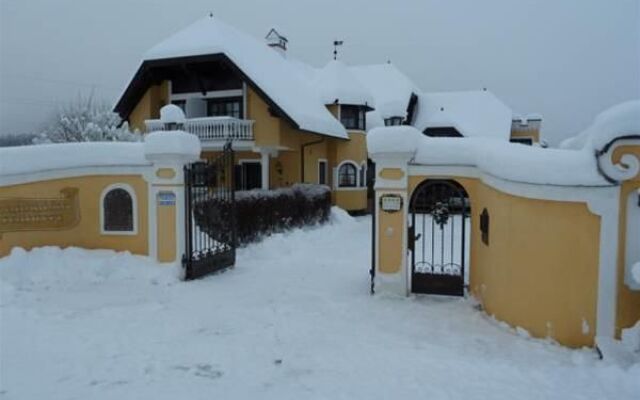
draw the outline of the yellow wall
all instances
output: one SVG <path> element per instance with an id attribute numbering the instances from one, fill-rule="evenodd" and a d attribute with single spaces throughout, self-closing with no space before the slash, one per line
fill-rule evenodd
<path id="1" fill-rule="evenodd" d="M 0 256 L 7 255 L 12 247 L 18 246 L 28 249 L 35 247 L 49 245 L 64 247 L 71 246 L 120 250 L 127 250 L 137 254 L 148 254 L 148 200 L 147 196 L 148 186 L 141 176 L 128 175 L 124 176 L 90 176 L 52 180 L 4 187 L 0 188 L 0 198 L 42 198 L 59 196 L 60 190 L 69 187 L 79 189 L 80 222 L 69 229 L 59 230 L 13 232 L 3 233 L 0 239 Z M 130 185 L 135 191 L 138 209 L 138 219 L 137 223 L 138 231 L 136 235 L 104 235 L 100 233 L 100 199 L 103 189 L 114 183 L 122 183 Z"/>
<path id="2" fill-rule="evenodd" d="M 138 103 L 134 108 L 128 118 L 129 124 L 131 130 L 138 130 L 141 132 L 146 132 L 145 120 L 150 119 L 155 119 L 159 118 L 159 114 L 160 108 L 169 103 L 169 81 L 164 81 L 159 85 L 154 85 L 148 88 L 148 89 Z"/>
<path id="3" fill-rule="evenodd" d="M 378 248 L 378 271 L 385 273 L 397 273 L 401 271 L 403 252 L 403 238 L 406 233 L 406 228 L 403 211 L 395 212 L 386 212 L 378 208 L 378 227 L 377 236 L 379 245 Z M 391 194 L 399 194 L 399 191 L 390 191 L 387 190 L 379 192 L 380 195 Z M 403 208 L 407 206 L 406 203 Z"/>
<path id="4" fill-rule="evenodd" d="M 511 138 L 532 138 L 532 139 L 534 143 L 538 143 L 540 138 L 539 130 L 535 129 L 530 129 L 528 130 L 512 130 L 511 133 Z"/>
<path id="5" fill-rule="evenodd" d="M 471 258 L 469 267 L 471 292 L 482 304 L 487 313 L 514 326 L 522 327 L 536 337 L 552 337 L 562 344 L 574 347 L 593 344 L 596 325 L 597 284 L 599 251 L 599 217 L 592 214 L 584 203 L 561 202 L 523 198 L 510 195 L 490 187 L 476 179 L 460 178 L 455 180 L 461 184 L 469 194 L 471 205 Z M 482 244 L 479 225 L 479 215 L 486 207 L 490 216 L 489 246 Z M 425 177 L 409 177 L 410 194 Z M 589 326 L 588 333 L 583 333 L 583 322 Z"/>
<path id="6" fill-rule="evenodd" d="M 177 230 L 178 228 L 176 222 L 176 205 L 160 205 L 157 198 L 155 198 L 157 206 L 156 210 L 157 226 L 157 257 L 159 262 L 174 262 L 177 258 Z"/>
<path id="7" fill-rule="evenodd" d="M 254 134 L 254 138 L 256 146 L 278 146 L 280 143 L 280 133 L 281 121 L 278 117 L 274 117 L 271 113 L 267 104 L 251 87 L 247 87 L 247 97 L 246 101 L 247 107 L 247 119 L 254 120 L 253 130 Z"/>

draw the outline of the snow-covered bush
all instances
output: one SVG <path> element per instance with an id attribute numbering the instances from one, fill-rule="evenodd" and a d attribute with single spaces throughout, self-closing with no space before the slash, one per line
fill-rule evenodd
<path id="1" fill-rule="evenodd" d="M 123 122 L 117 114 L 111 111 L 110 107 L 104 103 L 95 103 L 90 96 L 87 100 L 81 98 L 59 111 L 50 125 L 34 139 L 34 143 L 52 143 L 98 141 L 141 141 L 141 134 L 130 132 L 127 122 Z"/>
<path id="2" fill-rule="evenodd" d="M 331 196 L 329 188 L 323 185 L 298 184 L 291 187 L 272 190 L 253 190 L 236 192 L 236 207 L 235 218 L 237 222 L 237 245 L 243 245 L 260 240 L 263 236 L 293 228 L 327 221 L 331 211 Z M 227 221 L 231 219 L 229 203 L 218 197 L 201 202 L 194 207 L 195 221 L 201 230 L 211 236 L 214 240 L 225 236 L 224 232 L 228 228 Z"/>

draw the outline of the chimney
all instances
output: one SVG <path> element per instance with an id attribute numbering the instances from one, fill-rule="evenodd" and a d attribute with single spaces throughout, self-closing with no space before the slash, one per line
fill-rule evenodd
<path id="1" fill-rule="evenodd" d="M 286 53 L 288 41 L 286 37 L 282 35 L 274 28 L 272 28 L 265 37 L 268 46 L 275 50 L 277 52 L 284 57 L 286 57 Z"/>

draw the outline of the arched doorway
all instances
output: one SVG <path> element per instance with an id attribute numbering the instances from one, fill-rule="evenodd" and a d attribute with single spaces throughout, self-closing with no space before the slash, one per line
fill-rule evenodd
<path id="1" fill-rule="evenodd" d="M 463 296 L 466 281 L 465 274 L 468 264 L 470 221 L 470 205 L 468 195 L 462 186 L 453 180 L 430 179 L 422 182 L 413 193 L 410 204 L 408 246 L 411 253 L 411 292 L 416 293 Z"/>

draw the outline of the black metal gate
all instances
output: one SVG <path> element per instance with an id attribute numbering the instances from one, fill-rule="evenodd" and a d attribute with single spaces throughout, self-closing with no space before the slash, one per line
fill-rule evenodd
<path id="1" fill-rule="evenodd" d="M 193 163 L 184 167 L 185 187 L 185 199 L 186 211 L 185 226 L 186 232 L 185 251 L 182 262 L 185 269 L 185 279 L 189 280 L 198 278 L 210 273 L 235 265 L 236 237 L 234 179 L 234 152 L 229 141 L 225 146 L 221 155 L 214 159 Z"/>
<path id="2" fill-rule="evenodd" d="M 411 284 L 412 292 L 417 293 L 460 296 L 464 296 L 466 261 L 468 257 L 470 208 L 468 196 L 464 188 L 455 181 L 447 180 L 426 180 L 419 185 L 412 197 L 409 210 L 411 224 L 409 228 L 408 245 L 411 252 Z"/>

